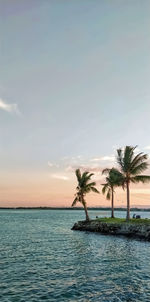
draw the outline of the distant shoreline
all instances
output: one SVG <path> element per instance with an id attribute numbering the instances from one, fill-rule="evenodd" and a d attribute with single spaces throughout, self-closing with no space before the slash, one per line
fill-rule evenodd
<path id="1" fill-rule="evenodd" d="M 83 208 L 81 207 L 74 207 L 76 208 L 68 207 L 0 207 L 0 210 L 73 210 L 71 211 L 79 210 L 83 210 Z M 112 209 L 109 207 L 88 207 L 88 210 L 101 211 L 109 211 Z M 131 208 L 131 211 L 150 211 L 150 208 Z M 116 208 L 113 210 L 118 211 L 126 211 L 126 208 Z"/>

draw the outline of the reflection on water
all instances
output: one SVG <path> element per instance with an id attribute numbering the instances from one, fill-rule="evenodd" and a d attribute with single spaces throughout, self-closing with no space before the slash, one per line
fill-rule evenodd
<path id="1" fill-rule="evenodd" d="M 36 301 L 56 301 L 60 302 L 67 301 L 80 301 L 84 302 L 91 301 L 140 301 L 150 301 L 150 243 L 121 237 L 106 236 L 98 234 L 71 231 L 71 227 L 75 221 L 84 219 L 84 212 L 80 211 L 76 211 L 26 210 L 15 211 L 9 210 L 4 211 L 0 210 L 0 228 L 1 232 L 0 249 L 0 275 L 1 279 L 0 298 L 0 302 L 11 301 L 20 302 L 27 301 L 31 302 Z M 91 211 L 90 216 L 108 216 L 108 212 L 98 211 Z M 117 212 L 117 216 L 125 217 L 125 212 Z M 150 216 L 150 213 L 144 212 L 141 217 Z"/>

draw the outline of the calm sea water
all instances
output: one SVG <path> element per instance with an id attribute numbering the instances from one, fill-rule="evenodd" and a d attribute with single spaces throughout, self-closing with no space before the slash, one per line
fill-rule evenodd
<path id="1" fill-rule="evenodd" d="M 0 301 L 3 302 L 7 301 L 22 302 L 54 301 L 58 302 L 69 301 L 75 302 L 80 301 L 84 302 L 93 301 L 117 302 L 118 301 L 150 301 L 150 243 L 121 237 L 107 236 L 91 233 L 71 231 L 73 223 L 84 218 L 84 211 L 32 210 L 0 210 Z M 98 212 L 90 211 L 91 217 L 108 215 L 108 212 Z M 142 212 L 142 217 L 150 217 L 150 213 Z M 116 216 L 125 216 L 125 212 L 117 212 Z"/>

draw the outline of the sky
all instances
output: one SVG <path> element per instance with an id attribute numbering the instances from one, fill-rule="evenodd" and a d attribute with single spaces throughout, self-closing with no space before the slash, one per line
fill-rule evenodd
<path id="1" fill-rule="evenodd" d="M 138 150 L 150 154 L 150 57 L 149 53 L 150 45 L 150 0 L 101 0 L 0 0 L 0 206 L 57 206 L 71 206 L 74 196 L 76 185 L 75 169 L 79 167 L 82 171 L 86 170 L 94 172 L 97 188 L 101 191 L 101 184 L 104 180 L 101 175 L 102 168 L 116 166 L 115 160 L 116 148 L 128 145 L 138 145 Z M 150 206 L 150 184 L 148 185 L 136 185 L 131 188 L 132 206 Z M 87 198 L 88 206 L 109 206 L 103 195 L 90 194 Z M 116 189 L 116 206 L 126 206 L 126 193 Z"/>

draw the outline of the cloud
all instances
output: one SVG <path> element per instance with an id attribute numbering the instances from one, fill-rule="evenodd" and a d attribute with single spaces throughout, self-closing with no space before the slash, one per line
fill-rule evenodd
<path id="1" fill-rule="evenodd" d="M 85 164 L 82 164 L 78 165 L 74 165 L 70 166 L 72 165 L 67 166 L 65 170 L 66 172 L 70 172 L 74 173 L 76 169 L 80 169 L 83 172 L 87 171 L 96 173 L 100 173 L 101 175 L 101 173 L 104 168 L 100 167 L 100 165 L 98 164 L 91 164 L 93 165 Z"/>
<path id="2" fill-rule="evenodd" d="M 150 150 L 150 145 L 143 148 L 146 150 Z"/>
<path id="3" fill-rule="evenodd" d="M 65 171 L 68 172 L 74 172 L 75 170 L 76 169 L 72 166 L 70 165 L 66 167 Z"/>
<path id="4" fill-rule="evenodd" d="M 51 167 L 55 166 L 53 164 L 53 162 L 52 164 L 49 160 L 48 162 L 48 166 Z"/>
<path id="5" fill-rule="evenodd" d="M 16 104 L 9 104 L 5 102 L 5 101 L 0 98 L 0 109 L 10 113 L 14 113 L 18 115 L 20 115 L 21 114 L 18 108 L 18 105 Z"/>
<path id="6" fill-rule="evenodd" d="M 115 157 L 113 156 L 105 156 L 100 159 L 103 161 L 114 161 L 115 159 Z"/>
<path id="7" fill-rule="evenodd" d="M 48 161 L 48 165 L 51 169 L 53 167 L 59 168 L 59 165 L 57 164 L 51 163 L 53 162 Z"/>
<path id="8" fill-rule="evenodd" d="M 101 160 L 101 158 L 93 158 L 89 161 L 94 162 L 96 162 Z"/>
<path id="9" fill-rule="evenodd" d="M 101 174 L 103 173 L 102 172 L 103 168 L 101 167 L 98 166 L 100 165 L 89 165 L 91 166 L 86 165 L 82 164 L 84 165 L 75 166 L 77 167 L 73 166 L 75 167 L 68 166 L 66 171 L 69 172 L 73 172 L 73 174 L 78 167 L 81 171 L 82 172 L 88 171 L 89 172 L 95 174 L 92 177 L 93 181 L 96 181 L 97 183 L 101 183 L 105 176 Z M 74 175 L 75 177 L 75 174 Z"/>
<path id="10" fill-rule="evenodd" d="M 113 156 L 105 156 L 97 158 L 93 158 L 90 160 L 91 162 L 102 161 L 114 161 L 115 159 L 116 158 L 112 155 Z"/>
<path id="11" fill-rule="evenodd" d="M 82 155 L 78 155 L 76 156 L 71 156 L 73 157 L 66 156 L 60 159 L 63 161 L 68 161 L 66 162 L 70 161 L 68 162 L 75 162 L 73 163 L 78 162 L 82 160 L 83 160 L 83 159 Z"/>
<path id="12" fill-rule="evenodd" d="M 138 148 L 136 148 L 134 152 L 136 155 L 140 152 L 142 151 Z"/>
<path id="13" fill-rule="evenodd" d="M 65 176 L 67 175 L 59 174 L 51 174 L 51 177 L 55 179 L 62 180 L 66 181 L 69 180 L 69 177 Z"/>

